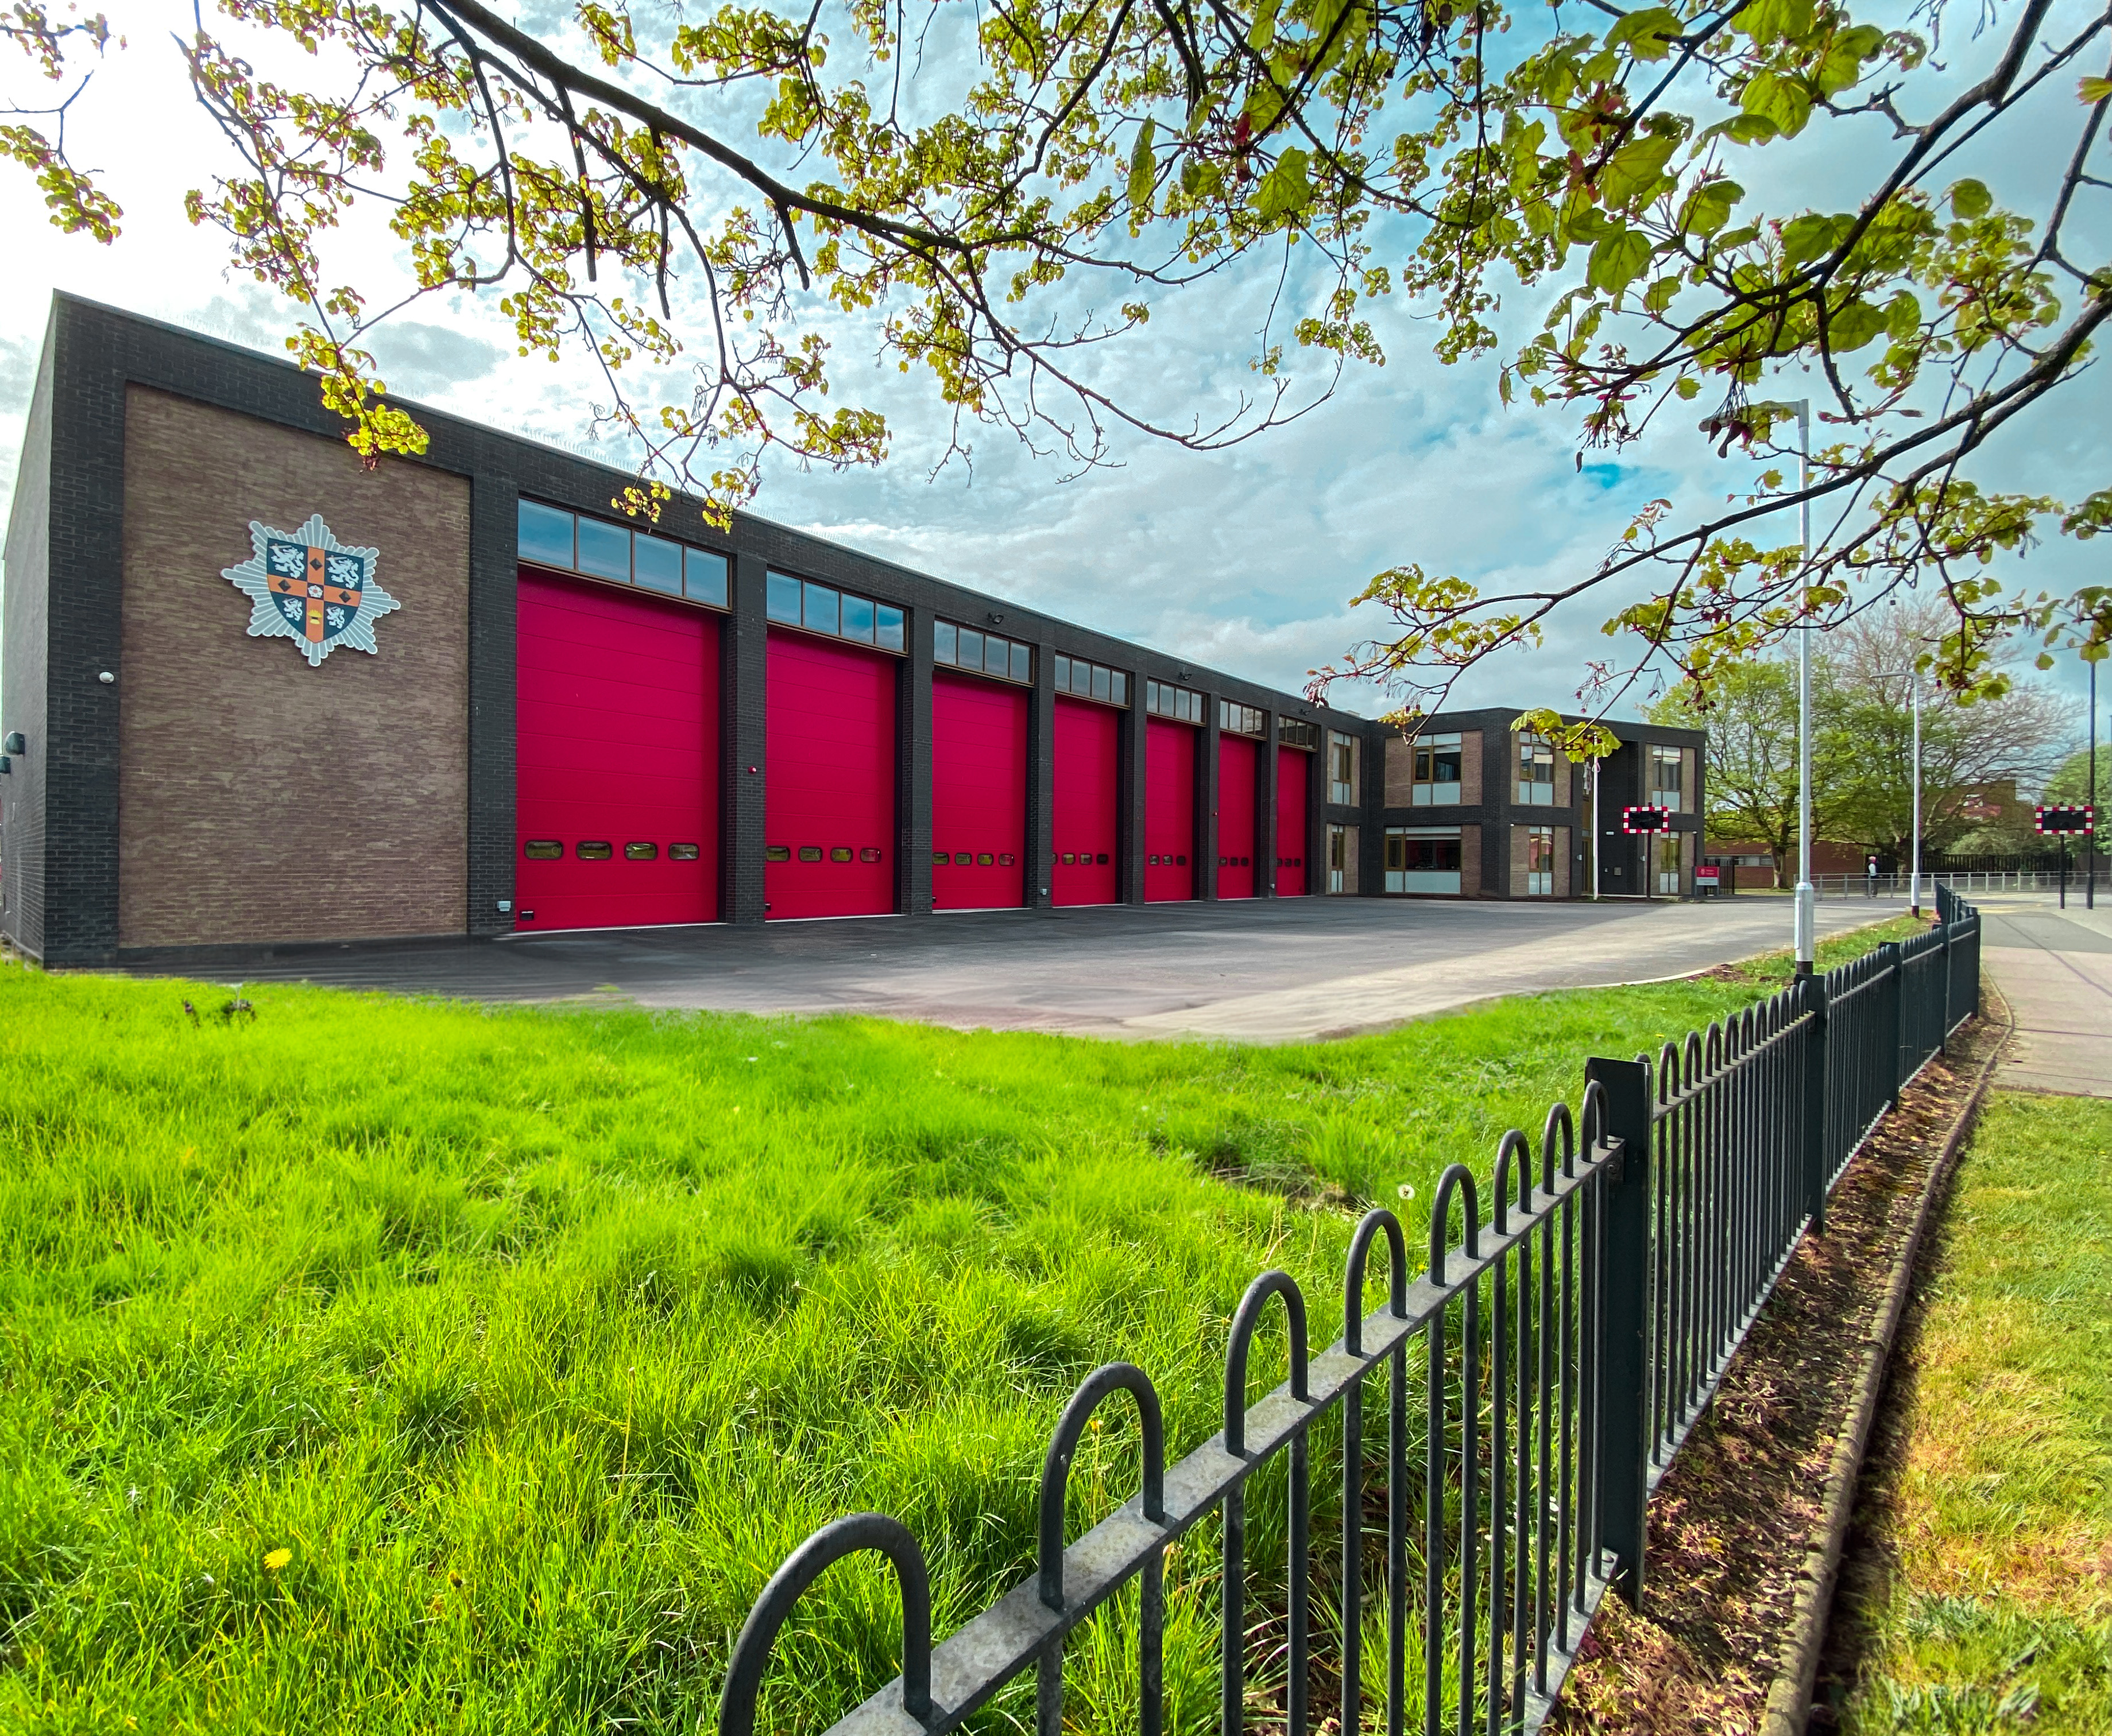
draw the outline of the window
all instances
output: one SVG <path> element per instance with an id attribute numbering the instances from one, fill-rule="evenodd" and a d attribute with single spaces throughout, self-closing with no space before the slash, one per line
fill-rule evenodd
<path id="1" fill-rule="evenodd" d="M 669 844 L 668 857 L 671 861 L 690 861 L 699 860 L 699 846 L 694 843 L 678 842 Z"/>
<path id="2" fill-rule="evenodd" d="M 1526 828 L 1527 866 L 1526 893 L 1529 896 L 1553 896 L 1554 877 L 1554 829 L 1550 826 Z"/>
<path id="3" fill-rule="evenodd" d="M 944 621 L 934 623 L 934 662 L 1025 684 L 1031 684 L 1032 648 L 998 635 Z"/>
<path id="4" fill-rule="evenodd" d="M 1277 736 L 1280 745 L 1309 751 L 1317 751 L 1318 745 L 1318 727 L 1309 721 L 1279 718 Z"/>
<path id="5" fill-rule="evenodd" d="M 1686 811 L 1683 798 L 1683 755 L 1681 748 L 1653 744 L 1650 749 L 1650 802 L 1675 812 Z"/>
<path id="6" fill-rule="evenodd" d="M 1265 734 L 1265 714 L 1259 709 L 1222 700 L 1219 702 L 1219 726 L 1221 732 L 1250 736 L 1260 736 Z"/>
<path id="7" fill-rule="evenodd" d="M 811 632 L 852 640 L 899 654 L 904 650 L 904 613 L 899 608 L 857 594 L 773 570 L 767 573 L 766 582 L 766 617 L 770 622 L 799 627 Z"/>
<path id="8" fill-rule="evenodd" d="M 880 863 L 883 859 L 883 852 L 876 847 L 863 847 L 858 851 L 858 861 L 869 865 Z"/>
<path id="9" fill-rule="evenodd" d="M 1391 893 L 1458 894 L 1461 889 L 1462 841 L 1459 829 L 1390 827 L 1386 831 L 1385 890 Z"/>
<path id="10" fill-rule="evenodd" d="M 1199 725 L 1204 719 L 1204 698 L 1200 693 L 1153 679 L 1145 683 L 1145 709 L 1152 714 Z"/>
<path id="11" fill-rule="evenodd" d="M 607 861 L 612 859 L 613 851 L 612 843 L 606 841 L 580 841 L 576 847 L 576 855 L 578 859 L 587 861 Z"/>
<path id="12" fill-rule="evenodd" d="M 849 863 L 854 860 L 854 850 L 850 847 L 832 847 L 828 855 L 831 861 L 837 863 Z"/>
<path id="13" fill-rule="evenodd" d="M 1650 847 L 1656 870 L 1655 890 L 1662 894 L 1677 895 L 1682 891 L 1681 882 L 1681 834 L 1675 833 L 1661 833 L 1650 838 Z"/>
<path id="14" fill-rule="evenodd" d="M 1354 805 L 1357 802 L 1358 743 L 1354 737 L 1331 730 L 1329 736 L 1328 766 L 1329 769 L 1328 802 L 1336 805 Z"/>
<path id="15" fill-rule="evenodd" d="M 1327 827 L 1327 893 L 1345 893 L 1354 890 L 1355 870 L 1355 828 L 1332 825 Z"/>
<path id="16" fill-rule="evenodd" d="M 766 862 L 776 863 L 788 862 L 791 860 L 790 847 L 784 845 L 766 845 Z"/>
<path id="17" fill-rule="evenodd" d="M 1082 660 L 1059 655 L 1054 659 L 1054 684 L 1056 692 L 1118 707 L 1128 705 L 1127 674 Z"/>
<path id="18" fill-rule="evenodd" d="M 1410 800 L 1412 806 L 1455 805 L 1462 800 L 1462 737 L 1456 733 L 1418 738 L 1413 745 L 1413 776 Z"/>
<path id="19" fill-rule="evenodd" d="M 644 861 L 658 860 L 659 853 L 657 843 L 650 842 L 630 842 L 625 844 L 623 853 L 626 861 Z"/>
<path id="20" fill-rule="evenodd" d="M 526 840 L 524 844 L 524 855 L 527 860 L 541 861 L 562 859 L 563 853 L 563 846 L 560 840 Z"/>
<path id="21" fill-rule="evenodd" d="M 818 863 L 822 860 L 823 853 L 822 847 L 813 846 L 806 846 L 799 848 L 798 860 L 803 863 Z"/>
<path id="22" fill-rule="evenodd" d="M 1518 770 L 1516 802 L 1522 805 L 1553 805 L 1554 799 L 1554 747 L 1544 738 L 1526 731 L 1517 737 Z"/>
<path id="23" fill-rule="evenodd" d="M 728 607 L 729 560 L 726 555 L 522 498 L 517 507 L 517 552 L 521 561 L 571 570 L 721 609 Z"/>

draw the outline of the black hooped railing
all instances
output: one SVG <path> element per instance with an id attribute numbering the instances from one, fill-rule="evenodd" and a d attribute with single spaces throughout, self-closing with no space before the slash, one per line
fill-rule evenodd
<path id="1" fill-rule="evenodd" d="M 752 1736 L 770 1652 L 799 1597 L 835 1561 L 865 1550 L 886 1556 L 899 1581 L 904 1650 L 900 1677 L 832 1725 L 831 1736 L 940 1736 L 963 1725 L 1031 1668 L 1037 1736 L 1061 1736 L 1066 1640 L 1134 1580 L 1140 1730 L 1160 1736 L 1166 1552 L 1213 1513 L 1222 1516 L 1220 1729 L 1229 1736 L 1259 1720 L 1304 1736 L 1313 1723 L 1311 1442 L 1322 1418 L 1340 1417 L 1341 1521 L 1331 1539 L 1340 1618 L 1325 1674 L 1339 1675 L 1340 1729 L 1407 1731 L 1411 1652 L 1418 1656 L 1423 1735 L 1531 1733 L 1543 1723 L 1607 1590 L 1642 1600 L 1647 1502 L 1807 1229 L 1823 1232 L 1826 1197 L 1860 1143 L 1978 1003 L 1979 915 L 1940 886 L 1937 927 L 1793 987 L 1648 1059 L 1589 1061 L 1580 1109 L 1552 1108 L 1537 1147 L 1515 1129 L 1498 1143 L 1485 1224 L 1472 1172 L 1455 1162 L 1439 1179 L 1423 1272 L 1410 1274 L 1401 1223 L 1381 1208 L 1359 1223 L 1345 1258 L 1342 1336 L 1310 1355 L 1305 1295 L 1286 1272 L 1263 1272 L 1246 1290 L 1228 1331 L 1222 1430 L 1169 1467 L 1158 1395 L 1142 1369 L 1111 1362 L 1086 1379 L 1060 1416 L 1042 1468 L 1036 1574 L 934 1647 L 928 1568 L 916 1538 L 886 1515 L 846 1517 L 813 1534 L 771 1578 L 735 1640 L 721 1692 L 719 1736 Z M 1287 1469 L 1287 1557 L 1272 1585 L 1286 1634 L 1281 1704 L 1250 1707 L 1247 1497 L 1252 1479 L 1281 1458 Z M 1095 1412 L 1117 1393 L 1134 1400 L 1141 1429 L 1139 1492 L 1067 1546 L 1063 1534 L 1068 1474 Z M 1279 1298 L 1286 1316 L 1290 1378 L 1251 1404 L 1246 1383 L 1253 1338 Z M 1364 1493 L 1375 1460 L 1386 1490 L 1382 1570 L 1371 1571 Z M 1375 1594 L 1386 1609 L 1383 1666 L 1368 1684 L 1363 1611 Z M 1387 1299 L 1364 1311 L 1369 1256 L 1385 1238 Z M 1386 1385 L 1383 1435 L 1367 1429 L 1367 1384 Z M 1409 1406 L 1418 1384 L 1423 1408 L 1420 1466 L 1412 1464 Z M 1450 1240 L 1455 1199 L 1464 1233 Z"/>

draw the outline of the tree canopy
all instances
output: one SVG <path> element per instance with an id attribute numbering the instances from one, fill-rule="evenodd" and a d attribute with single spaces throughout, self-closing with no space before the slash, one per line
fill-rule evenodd
<path id="1" fill-rule="evenodd" d="M 2003 0 L 1954 21 L 1941 0 L 1864 17 L 1842 0 L 1504 6 L 1496 0 L 1002 0 L 972 15 L 894 0 L 680 7 L 669 0 L 576 0 L 533 27 L 480 0 L 203 0 L 180 44 L 192 91 L 220 127 L 229 158 L 188 198 L 191 220 L 223 230 L 233 264 L 289 298 L 293 346 L 368 459 L 423 448 L 416 420 L 391 402 L 364 343 L 376 323 L 426 296 L 494 295 L 526 355 L 588 357 L 607 390 L 593 413 L 638 459 L 629 507 L 653 514 L 672 487 L 703 493 L 721 518 L 752 494 L 769 449 L 834 466 L 878 462 L 890 431 L 875 408 L 832 402 L 832 357 L 816 313 L 863 327 L 882 355 L 928 379 L 961 447 L 992 424 L 1077 465 L 1103 461 L 1117 428 L 1210 448 L 1309 410 L 1346 369 L 1382 363 L 1372 306 L 1395 297 L 1428 317 L 1441 362 L 1491 359 L 1500 396 L 1573 426 L 1580 448 L 1620 452 L 1662 416 L 1709 416 L 1716 435 L 1770 460 L 1754 493 L 1709 513 L 1648 504 L 1597 565 L 1545 586 L 1490 591 L 1403 556 L 1363 593 L 1390 624 L 1315 679 L 1377 679 L 1414 716 L 1492 652 L 1536 640 L 1550 613 L 1595 592 L 1620 647 L 1594 674 L 1604 696 L 1655 662 L 1705 689 L 1799 622 L 1839 623 L 1901 584 L 1941 595 L 1947 626 L 1923 656 L 1950 691 L 1996 696 L 2019 639 L 2102 656 L 2112 636 L 2112 587 L 2033 589 L 2010 560 L 2050 534 L 2087 539 L 2112 524 L 2112 487 L 2073 501 L 1989 485 L 1987 455 L 2088 365 L 2112 293 L 2101 236 L 2112 10 Z M 59 226 L 107 240 L 123 220 L 107 185 L 75 165 L 66 129 L 97 57 L 119 51 L 105 21 L 21 0 L 0 27 L 25 52 L 0 148 L 35 175 Z M 1208 279 L 1265 272 L 1277 287 L 1247 394 L 1219 416 L 1166 416 L 1121 358 L 1146 320 L 1187 317 Z M 398 257 L 348 257 L 336 232 L 362 205 L 385 212 Z M 1791 469 L 1787 392 L 1810 398 L 1818 427 L 1808 482 Z M 1812 145 L 1854 190 L 1831 210 L 1801 200 Z M 1811 511 L 1814 555 L 1778 539 L 1794 505 Z M 1960 165 L 2002 157 L 2001 195 Z"/>

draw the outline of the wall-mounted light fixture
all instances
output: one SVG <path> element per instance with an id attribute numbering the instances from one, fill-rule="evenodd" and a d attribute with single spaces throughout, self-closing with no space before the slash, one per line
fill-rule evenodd
<path id="1" fill-rule="evenodd" d="M 116 678 L 113 672 L 107 670 L 99 671 L 97 679 L 102 684 L 113 684 Z"/>
<path id="2" fill-rule="evenodd" d="M 3 741 L 0 741 L 0 751 L 11 755 L 26 752 L 26 738 L 20 730 L 7 733 Z"/>

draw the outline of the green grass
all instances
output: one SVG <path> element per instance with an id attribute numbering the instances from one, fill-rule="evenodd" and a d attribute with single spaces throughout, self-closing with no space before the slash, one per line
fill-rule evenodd
<path id="1" fill-rule="evenodd" d="M 1913 1407 L 1890 1530 L 1897 1564 L 1881 1606 L 1866 1615 L 1875 1638 L 1865 1682 L 1850 1708 L 1849 1729 L 1866 1736 L 1885 1731 L 2112 1733 L 2112 1102 L 1998 1093 L 1987 1111 L 1961 1171 L 1942 1261 L 1916 1354 Z"/>
<path id="2" fill-rule="evenodd" d="M 941 1636 L 1027 1570 L 1045 1434 L 1076 1379 L 1112 1357 L 1139 1361 L 1159 1384 L 1176 1456 L 1214 1429 L 1226 1320 L 1254 1272 L 1279 1263 L 1307 1286 L 1318 1344 L 1338 1330 L 1340 1267 L 1356 1200 L 1395 1205 L 1416 1243 L 1432 1175 L 1454 1157 L 1485 1171 L 1496 1134 L 1575 1093 L 1586 1054 L 1628 1055 L 1749 1002 L 1787 976 L 1776 959 L 1725 979 L 1502 1002 L 1354 1043 L 1260 1049 L 959 1033 L 881 1022 L 484 1008 L 294 988 L 256 989 L 253 1024 L 213 1018 L 224 988 L 0 971 L 0 1728 L 47 1730 L 667 1731 L 708 1729 L 730 1638 L 781 1557 L 818 1523 L 865 1507 L 896 1513 L 930 1551 Z M 773 1678 L 773 1729 L 819 1727 L 893 1672 L 894 1600 L 876 1570 L 848 1563 L 803 1605 Z M 1208 1550 L 1203 1538 L 1172 1561 L 1168 1675 L 1177 1729 L 1205 1729 L 1215 1714 Z M 1116 1408 L 1072 1476 L 1072 1534 L 1133 1487 L 1134 1429 Z M 1086 1727 L 1118 1727 L 1132 1693 L 1112 1626 L 1078 1642 L 1071 1705 Z M 1253 1559 L 1269 1559 L 1281 1515 L 1258 1496 Z M 1258 1354 L 1254 1390 L 1281 1377 L 1281 1341 Z M 1901 925 L 1829 944 L 1828 962 Z"/>

